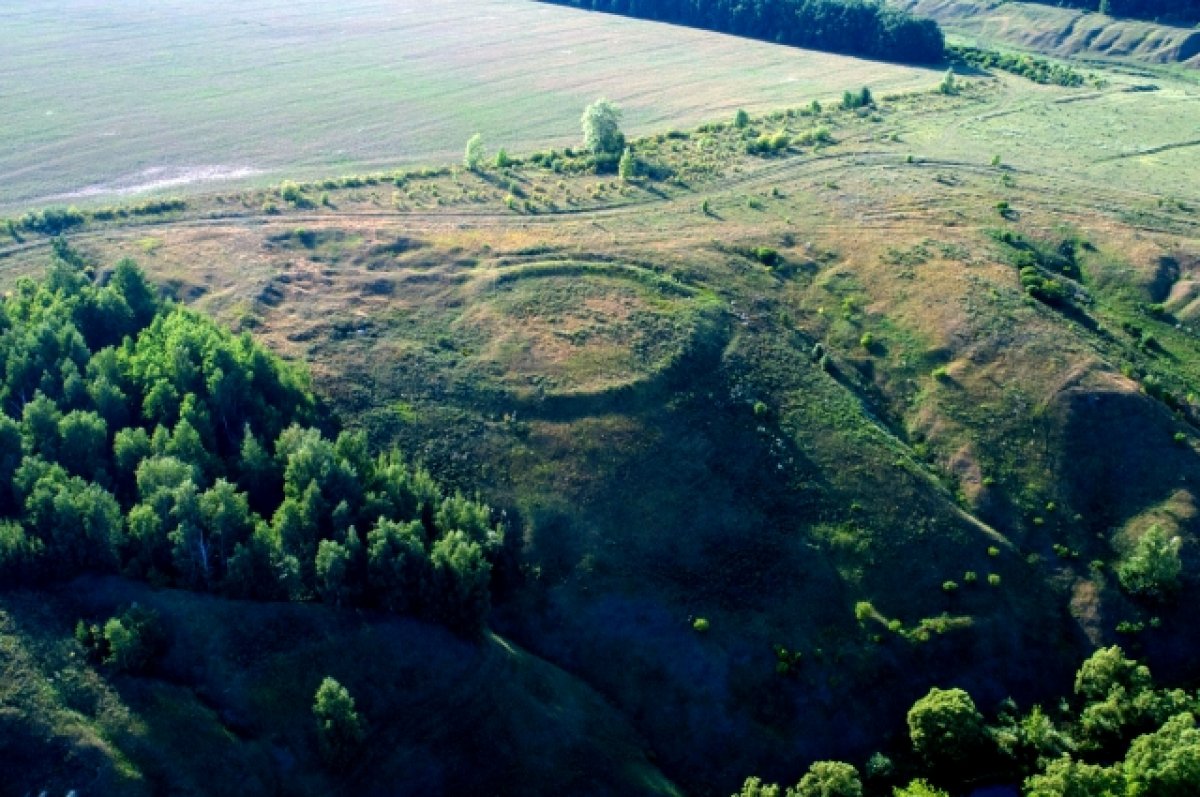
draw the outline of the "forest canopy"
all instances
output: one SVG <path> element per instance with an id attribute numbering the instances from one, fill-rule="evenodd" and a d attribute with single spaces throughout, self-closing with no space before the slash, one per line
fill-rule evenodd
<path id="1" fill-rule="evenodd" d="M 943 60 L 945 39 L 935 21 L 920 18 L 871 0 L 542 0 L 562 5 L 690 26 L 782 44 L 912 63 L 935 63 Z"/>
<path id="2" fill-rule="evenodd" d="M 1046 4 L 1063 6 L 1102 13 L 1118 17 L 1127 17 L 1181 23 L 1193 23 L 1200 20 L 1200 0 L 1060 0 Z"/>
<path id="3" fill-rule="evenodd" d="M 504 534 L 489 508 L 460 495 L 444 496 L 428 472 L 406 462 L 396 450 L 372 455 L 363 433 L 345 431 L 327 437 L 334 423 L 320 411 L 304 373 L 260 347 L 247 334 L 235 335 L 201 313 L 162 300 L 128 259 L 94 279 L 77 254 L 58 241 L 56 259 L 44 281 L 21 278 L 0 307 L 0 583 L 60 581 L 85 572 L 117 572 L 154 583 L 262 600 L 322 600 L 430 617 L 469 633 L 481 628 L 488 609 L 492 562 L 501 549 Z"/>

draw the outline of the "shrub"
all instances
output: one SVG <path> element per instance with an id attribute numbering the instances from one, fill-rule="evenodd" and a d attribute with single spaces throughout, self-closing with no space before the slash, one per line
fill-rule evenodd
<path id="1" fill-rule="evenodd" d="M 868 778 L 888 778 L 894 772 L 895 766 L 892 760 L 886 755 L 879 752 L 875 752 L 869 758 L 864 768 L 865 773 Z"/>
<path id="2" fill-rule="evenodd" d="M 39 211 L 26 213 L 19 219 L 19 226 L 27 231 L 51 235 L 58 235 L 73 227 L 83 225 L 86 221 L 84 214 L 74 207 L 64 208 L 50 208 Z"/>
<path id="3" fill-rule="evenodd" d="M 122 613 L 107 620 L 102 627 L 94 624 L 88 625 L 81 620 L 76 624 L 75 637 L 88 651 L 91 657 L 118 672 L 139 673 L 149 670 L 165 651 L 167 643 L 165 634 L 158 614 L 135 604 Z"/>
<path id="4" fill-rule="evenodd" d="M 1136 596 L 1154 599 L 1162 599 L 1169 596 L 1178 588 L 1182 567 L 1180 556 L 1181 538 L 1170 535 L 1158 525 L 1152 525 L 1141 537 L 1130 552 L 1123 558 L 1117 569 L 1119 582 L 1126 591 Z"/>
<path id="5" fill-rule="evenodd" d="M 285 181 L 280 185 L 279 192 L 280 199 L 298 206 L 306 202 L 301 187 L 296 183 L 292 181 Z"/>
<path id="6" fill-rule="evenodd" d="M 1000 586 L 1002 582 L 1001 575 L 992 573 L 987 576 L 987 580 L 989 585 L 995 587 Z"/>
<path id="7" fill-rule="evenodd" d="M 636 177 L 638 164 L 637 160 L 629 147 L 626 147 L 623 152 L 618 164 L 618 175 L 622 181 L 631 181 Z"/>
<path id="8" fill-rule="evenodd" d="M 29 535 L 21 524 L 14 520 L 0 521 L 0 578 L 7 583 L 19 583 L 34 580 L 40 569 L 40 561 L 44 553 L 45 546 L 41 540 L 35 536 Z"/>
<path id="9" fill-rule="evenodd" d="M 875 104 L 871 91 L 865 86 L 857 93 L 849 91 L 844 92 L 842 100 L 842 109 L 849 110 L 867 108 Z"/>
<path id="10" fill-rule="evenodd" d="M 738 109 L 734 118 L 734 126 L 739 129 L 742 129 L 748 126 L 750 119 L 749 115 L 744 109 Z"/>
<path id="11" fill-rule="evenodd" d="M 1026 779 L 1024 793 L 1041 797 L 1068 797 L 1094 795 L 1124 794 L 1124 782 L 1119 769 L 1075 761 L 1064 752 L 1061 757 L 1047 764 L 1044 771 Z"/>
<path id="12" fill-rule="evenodd" d="M 828 127 L 822 126 L 816 126 L 806 131 L 798 136 L 797 143 L 803 146 L 811 146 L 836 143 Z"/>
<path id="13" fill-rule="evenodd" d="M 746 779 L 740 791 L 733 797 L 784 797 L 783 792 L 778 784 L 764 783 L 759 777 L 751 777 Z"/>
<path id="14" fill-rule="evenodd" d="M 763 265 L 770 267 L 774 267 L 780 264 L 782 259 L 777 250 L 769 247 L 762 246 L 754 248 L 753 253 L 754 259 Z"/>
<path id="15" fill-rule="evenodd" d="M 893 797 L 949 797 L 948 793 L 933 786 L 923 779 L 912 780 L 907 786 L 902 788 L 896 787 L 893 792 Z"/>
<path id="16" fill-rule="evenodd" d="M 955 95 L 959 93 L 959 88 L 956 82 L 953 67 L 947 69 L 943 79 L 939 85 L 938 91 L 945 95 Z"/>
<path id="17" fill-rule="evenodd" d="M 795 797 L 862 797 L 863 791 L 862 783 L 856 768 L 849 764 L 837 761 L 818 761 L 813 763 L 798 784 L 795 790 L 789 790 L 788 795 Z"/>
<path id="18" fill-rule="evenodd" d="M 695 631 L 703 633 L 708 631 L 710 628 L 710 622 L 707 618 L 701 617 L 697 617 L 693 622 L 692 626 Z"/>
<path id="19" fill-rule="evenodd" d="M 984 750 L 987 738 L 982 716 L 968 693 L 961 689 L 942 690 L 935 687 L 912 706 L 907 715 L 909 735 L 914 751 L 931 765 L 948 776 L 965 774 L 965 768 L 973 764 Z"/>
<path id="20" fill-rule="evenodd" d="M 1195 719 L 1191 713 L 1183 712 L 1169 719 L 1155 732 L 1141 736 L 1132 742 L 1125 759 L 1123 769 L 1128 784 L 1127 795 L 1169 797 L 1193 797 L 1200 792 L 1200 731 L 1195 726 Z"/>

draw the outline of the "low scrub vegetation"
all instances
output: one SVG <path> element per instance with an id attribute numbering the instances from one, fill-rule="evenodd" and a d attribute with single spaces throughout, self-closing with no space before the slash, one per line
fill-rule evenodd
<path id="1" fill-rule="evenodd" d="M 1069 66 L 1052 63 L 1046 60 L 1025 54 L 1020 55 L 964 46 L 951 46 L 946 49 L 952 59 L 965 65 L 982 69 L 994 69 L 1014 74 L 1040 84 L 1070 87 L 1078 87 L 1085 84 L 1085 76 Z M 939 86 L 942 93 L 954 93 L 953 73 L 948 73 L 947 79 Z"/>

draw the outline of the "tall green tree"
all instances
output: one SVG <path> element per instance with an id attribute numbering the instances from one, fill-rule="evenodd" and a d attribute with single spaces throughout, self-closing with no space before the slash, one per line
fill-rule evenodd
<path id="1" fill-rule="evenodd" d="M 471 171 L 478 171 L 482 164 L 484 154 L 483 139 L 481 134 L 475 133 L 468 141 L 465 150 L 463 163 L 465 168 Z"/>
<path id="2" fill-rule="evenodd" d="M 978 758 L 986 752 L 987 739 L 982 716 L 968 693 L 961 689 L 940 689 L 935 687 L 924 697 L 914 703 L 907 715 L 909 734 L 914 751 L 936 771 L 952 778 L 963 776 L 973 766 L 978 766 Z"/>
<path id="3" fill-rule="evenodd" d="M 315 692 L 313 708 L 319 749 L 323 760 L 329 767 L 340 770 L 348 768 L 354 761 L 367 737 L 365 724 L 358 712 L 353 698 L 347 689 L 331 677 L 326 677 Z"/>
<path id="4" fill-rule="evenodd" d="M 615 104 L 602 97 L 587 107 L 583 113 L 581 120 L 584 148 L 597 155 L 619 155 L 625 146 L 625 138 L 620 129 L 621 110 Z"/>
<path id="5" fill-rule="evenodd" d="M 857 769 L 849 764 L 837 761 L 819 761 L 812 764 L 795 789 L 788 792 L 789 797 L 863 797 L 863 787 Z"/>

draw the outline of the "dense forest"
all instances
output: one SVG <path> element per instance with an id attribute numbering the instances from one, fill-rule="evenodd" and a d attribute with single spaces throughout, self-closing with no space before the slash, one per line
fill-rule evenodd
<path id="1" fill-rule="evenodd" d="M 364 434 L 346 431 L 329 438 L 332 421 L 321 413 L 301 371 L 267 352 L 244 334 L 237 337 L 207 317 L 159 298 L 129 260 L 93 279 L 77 254 L 58 240 L 56 260 L 44 282 L 21 279 L 0 308 L 0 581 L 33 583 L 70 578 L 84 572 L 118 572 L 154 583 L 264 600 L 322 600 L 435 618 L 467 634 L 480 629 L 488 609 L 492 561 L 502 548 L 503 532 L 489 508 L 458 495 L 443 496 L 427 471 L 407 464 L 396 451 L 372 456 Z"/>
<path id="2" fill-rule="evenodd" d="M 686 25 L 783 44 L 872 57 L 900 62 L 933 63 L 943 59 L 944 41 L 940 28 L 933 20 L 921 19 L 871 0 L 700 0 L 543 0 L 576 7 Z"/>
<path id="3" fill-rule="evenodd" d="M 1165 22 L 1192 23 L 1200 21 L 1200 0 L 1061 0 L 1050 4 L 1104 13 L 1112 16 L 1156 20 Z"/>

